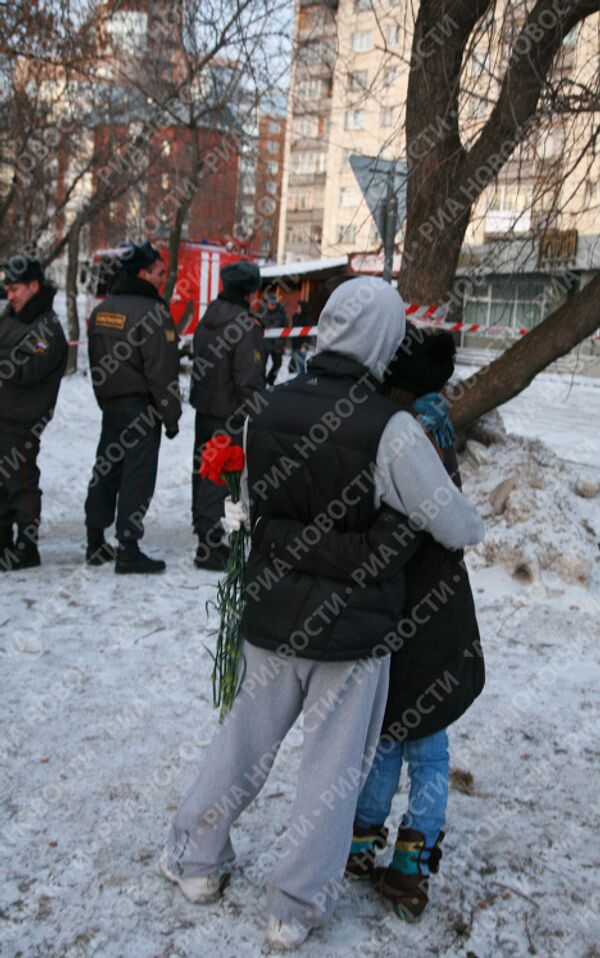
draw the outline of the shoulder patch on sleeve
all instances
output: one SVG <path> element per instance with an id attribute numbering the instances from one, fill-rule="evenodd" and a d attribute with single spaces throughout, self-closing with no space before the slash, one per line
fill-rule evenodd
<path id="1" fill-rule="evenodd" d="M 166 329 L 165 334 L 167 341 L 171 343 L 175 341 L 176 335 L 174 330 L 170 329 Z"/>
<path id="2" fill-rule="evenodd" d="M 98 326 L 117 329 L 121 330 L 124 329 L 127 318 L 125 314 L 121 314 L 108 312 L 99 312 L 96 316 L 95 324 Z"/>
<path id="3" fill-rule="evenodd" d="M 43 354 L 49 349 L 49 344 L 48 340 L 41 338 L 36 338 L 34 345 L 34 349 L 37 354 Z"/>
<path id="4" fill-rule="evenodd" d="M 261 364 L 262 360 L 262 358 L 261 354 L 259 350 L 255 350 L 254 353 L 254 359 L 256 364 Z"/>

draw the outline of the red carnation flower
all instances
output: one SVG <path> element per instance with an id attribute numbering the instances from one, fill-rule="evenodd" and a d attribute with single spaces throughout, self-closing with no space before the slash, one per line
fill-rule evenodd
<path id="1" fill-rule="evenodd" d="M 232 441 L 230 435 L 216 435 L 206 443 L 201 454 L 201 463 L 199 471 L 201 478 L 208 479 L 218 485 L 225 485 L 226 481 L 223 474 L 229 472 L 242 472 L 245 460 L 244 452 L 241 446 L 231 445 Z"/>

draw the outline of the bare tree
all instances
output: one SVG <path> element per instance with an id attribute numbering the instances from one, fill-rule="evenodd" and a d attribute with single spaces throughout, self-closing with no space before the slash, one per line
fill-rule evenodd
<path id="1" fill-rule="evenodd" d="M 450 296 L 463 243 L 478 200 L 497 182 L 498 174 L 516 157 L 524 158 L 523 148 L 535 141 L 554 118 L 575 121 L 588 117 L 588 137 L 578 129 L 577 160 L 593 155 L 591 147 L 598 136 L 599 89 L 597 76 L 588 86 L 555 75 L 565 38 L 577 25 L 600 10 L 598 0 L 541 0 L 517 5 L 519 16 L 515 19 L 513 5 L 508 4 L 506 16 L 512 18 L 510 35 L 503 37 L 508 49 L 503 75 L 494 76 L 485 116 L 474 129 L 460 124 L 465 93 L 482 96 L 480 90 L 465 91 L 465 58 L 475 55 L 483 33 L 491 47 L 496 4 L 491 0 L 421 0 L 415 24 L 406 110 L 406 142 L 408 161 L 408 212 L 399 287 L 406 299 L 426 303 L 445 302 Z M 535 374 L 593 332 L 599 323 L 591 301 L 598 286 L 597 281 L 568 301 L 569 324 L 561 329 L 566 310 L 561 308 L 472 380 L 453 406 L 453 417 L 460 426 L 505 401 L 529 383 Z M 564 156 L 562 165 L 543 168 L 543 178 L 538 172 L 531 198 L 556 191 L 559 172 L 564 173 Z M 550 220 L 556 208 L 556 194 L 546 207 Z M 426 139 L 428 148 L 425 153 L 418 147 Z"/>

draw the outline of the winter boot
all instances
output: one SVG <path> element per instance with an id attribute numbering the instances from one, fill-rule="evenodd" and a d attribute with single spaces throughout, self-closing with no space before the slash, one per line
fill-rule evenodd
<path id="1" fill-rule="evenodd" d="M 104 531 L 87 525 L 87 536 L 86 563 L 91 566 L 99 566 L 105 563 L 113 561 L 116 557 L 116 549 L 111 545 L 105 541 Z"/>
<path id="2" fill-rule="evenodd" d="M 13 562 L 16 557 L 13 553 L 15 548 L 15 541 L 13 535 L 12 525 L 0 526 L 0 572 L 7 572 L 9 565 Z"/>
<path id="3" fill-rule="evenodd" d="M 6 548 L 2 555 L 2 562 L 0 562 L 0 571 L 18 571 L 39 566 L 41 561 L 37 545 L 37 529 L 32 526 L 25 529 L 19 529 L 16 544 L 11 548 Z"/>
<path id="4" fill-rule="evenodd" d="M 397 916 L 403 920 L 413 922 L 419 919 L 428 903 L 428 895 L 429 873 L 437 873 L 442 855 L 440 846 L 445 833 L 440 832 L 433 847 L 429 848 L 425 847 L 425 837 L 422 832 L 401 827 L 398 832 L 393 859 L 389 867 L 382 872 L 378 880 L 378 887 L 382 894 L 392 900 Z"/>
<path id="5" fill-rule="evenodd" d="M 0 571 L 10 571 L 17 559 L 12 526 L 3 526 L 0 530 Z"/>
<path id="6" fill-rule="evenodd" d="M 222 572 L 226 569 L 229 553 L 229 549 L 224 545 L 220 545 L 213 547 L 208 547 L 202 537 L 199 537 L 199 542 L 194 561 L 194 566 L 199 569 Z"/>
<path id="7" fill-rule="evenodd" d="M 375 865 L 375 859 L 377 851 L 385 847 L 388 831 L 383 825 L 375 826 L 361 826 L 355 822 L 353 830 L 353 836 L 351 848 L 345 871 L 346 876 L 353 879 L 368 879 L 372 877 Z"/>
<path id="8" fill-rule="evenodd" d="M 163 572 L 166 568 L 166 563 L 162 560 L 155 560 L 143 553 L 139 548 L 137 541 L 130 541 L 120 544 L 116 555 L 115 570 L 116 574 L 126 574 L 130 573 L 139 574 L 150 574 Z"/>

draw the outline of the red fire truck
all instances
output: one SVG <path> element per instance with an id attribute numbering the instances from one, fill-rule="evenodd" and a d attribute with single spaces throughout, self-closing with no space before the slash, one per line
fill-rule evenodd
<path id="1" fill-rule="evenodd" d="M 221 288 L 220 271 L 225 265 L 242 260 L 255 262 L 255 257 L 236 248 L 232 244 L 220 245 L 209 242 L 182 241 L 179 252 L 177 281 L 171 301 L 171 311 L 180 335 L 193 333 L 207 306 L 218 294 Z M 88 288 L 91 299 L 88 305 L 88 317 L 96 304 L 107 295 L 116 275 L 115 262 L 121 252 L 118 248 L 98 250 L 93 254 Z M 168 261 L 168 248 L 158 239 L 154 244 L 161 254 L 166 265 Z"/>

